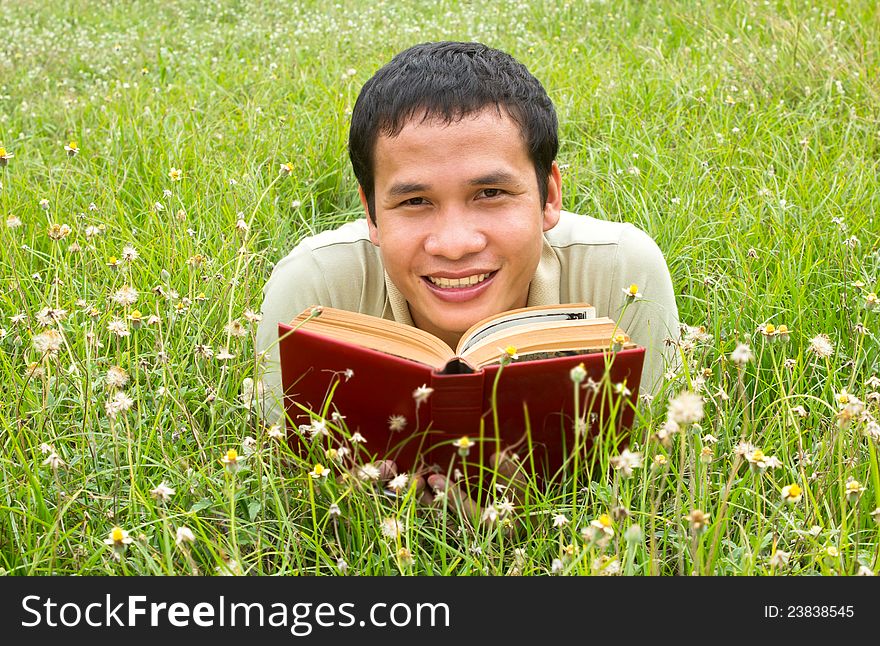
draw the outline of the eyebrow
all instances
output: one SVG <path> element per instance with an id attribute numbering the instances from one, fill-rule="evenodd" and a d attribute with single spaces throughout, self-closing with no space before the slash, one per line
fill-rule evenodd
<path id="1" fill-rule="evenodd" d="M 472 179 L 467 183 L 472 186 L 479 186 L 499 184 L 505 185 L 518 184 L 517 178 L 512 174 L 502 170 L 498 170 Z"/>
<path id="2" fill-rule="evenodd" d="M 502 185 L 518 184 L 517 178 L 512 174 L 506 171 L 500 170 L 476 177 L 468 181 L 468 185 L 473 186 L 481 186 L 501 184 Z M 413 182 L 399 182 L 394 184 L 389 188 L 388 195 L 391 197 L 398 197 L 415 193 L 427 192 L 432 187 L 428 184 Z"/>
<path id="3" fill-rule="evenodd" d="M 413 193 L 418 193 L 427 191 L 430 187 L 429 185 L 420 183 L 406 182 L 400 182 L 392 185 L 389 190 L 389 195 L 393 197 L 397 197 Z"/>

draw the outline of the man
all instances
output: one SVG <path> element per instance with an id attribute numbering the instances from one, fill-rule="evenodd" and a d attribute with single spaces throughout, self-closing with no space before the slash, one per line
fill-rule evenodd
<path id="1" fill-rule="evenodd" d="M 277 264 L 266 286 L 256 349 L 267 354 L 264 389 L 272 420 L 282 413 L 276 323 L 289 321 L 307 307 L 318 304 L 385 317 L 431 332 L 454 347 L 463 332 L 481 318 L 521 306 L 584 301 L 596 306 L 598 315 L 615 317 L 633 340 L 647 348 L 642 392 L 652 392 L 664 372 L 664 338 L 678 336 L 677 311 L 670 276 L 661 252 L 648 236 L 630 224 L 606 222 L 561 211 L 561 174 L 555 159 L 558 147 L 557 121 L 553 105 L 538 80 L 509 55 L 476 43 L 441 42 L 420 44 L 397 55 L 364 85 L 352 113 L 349 150 L 366 218 L 305 239 Z M 629 306 L 620 318 L 629 285 L 636 284 L 645 298 Z"/>

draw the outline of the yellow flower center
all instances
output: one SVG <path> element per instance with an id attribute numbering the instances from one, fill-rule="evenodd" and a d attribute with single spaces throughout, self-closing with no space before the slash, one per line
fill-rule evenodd
<path id="1" fill-rule="evenodd" d="M 229 449 L 227 452 L 226 457 L 229 462 L 233 462 L 237 460 L 238 455 L 236 450 L 234 449 Z"/>
<path id="2" fill-rule="evenodd" d="M 142 318 L 142 314 L 138 311 L 140 310 L 134 309 L 130 314 L 130 318 L 133 319 L 138 319 Z"/>
<path id="3" fill-rule="evenodd" d="M 505 352 L 508 356 L 512 357 L 516 355 L 517 354 L 517 350 L 515 346 L 511 345 L 510 345 L 505 348 Z"/>
<path id="4" fill-rule="evenodd" d="M 788 489 L 788 497 L 795 498 L 801 495 L 802 491 L 798 484 L 791 484 Z"/>
<path id="5" fill-rule="evenodd" d="M 783 324 L 782 324 L 778 327 L 777 332 L 780 334 L 788 334 L 789 329 L 788 331 L 787 325 Z"/>
<path id="6" fill-rule="evenodd" d="M 108 261 L 109 264 L 116 264 L 118 261 L 117 257 L 113 256 L 111 256 Z"/>
<path id="7" fill-rule="evenodd" d="M 846 484 L 846 490 L 852 492 L 856 492 L 860 490 L 861 486 L 859 482 L 854 479 Z"/>
<path id="8" fill-rule="evenodd" d="M 115 542 L 120 542 L 124 539 L 124 534 L 122 529 L 118 527 L 114 527 L 111 532 L 111 539 Z"/>
<path id="9" fill-rule="evenodd" d="M 78 147 L 76 142 L 74 141 L 70 141 L 68 145 L 69 148 L 73 150 L 76 150 Z"/>
<path id="10" fill-rule="evenodd" d="M 619 344 L 621 345 L 625 343 L 626 339 L 625 335 L 621 334 L 616 334 L 613 340 L 614 344 Z"/>
<path id="11" fill-rule="evenodd" d="M 756 462 L 763 460 L 765 456 L 764 455 L 762 451 L 763 450 L 757 449 L 755 450 L 754 450 L 751 456 L 751 461 Z"/>
<path id="12" fill-rule="evenodd" d="M 470 448 L 473 444 L 473 443 L 468 436 L 464 436 L 458 440 L 454 443 L 460 448 Z"/>
<path id="13" fill-rule="evenodd" d="M 321 475 L 325 470 L 325 468 L 320 464 L 315 464 L 314 467 L 314 473 L 317 475 Z"/>
<path id="14" fill-rule="evenodd" d="M 0 148 L 0 157 L 4 157 L 7 155 L 7 151 L 5 148 L 1 147 Z"/>
<path id="15" fill-rule="evenodd" d="M 602 514 L 598 519 L 599 523 L 604 527 L 612 527 L 612 520 L 608 514 Z"/>
<path id="16" fill-rule="evenodd" d="M 628 290 L 630 295 L 635 296 L 638 292 L 638 286 L 635 284 L 631 284 Z"/>
<path id="17" fill-rule="evenodd" d="M 767 335 L 771 335 L 775 333 L 776 331 L 776 327 L 772 324 L 768 324 L 765 326 L 764 333 Z"/>

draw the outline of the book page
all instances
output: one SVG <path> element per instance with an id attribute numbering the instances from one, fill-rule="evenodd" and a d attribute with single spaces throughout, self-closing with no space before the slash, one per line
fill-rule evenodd
<path id="1" fill-rule="evenodd" d="M 457 355 L 464 356 L 472 348 L 484 339 L 491 335 L 509 330 L 514 327 L 538 324 L 542 326 L 550 323 L 565 322 L 577 323 L 596 318 L 596 308 L 586 303 L 567 304 L 522 308 L 502 313 L 479 322 L 464 333 L 458 345 Z"/>
<path id="2" fill-rule="evenodd" d="M 472 344 L 470 349 L 464 356 L 470 365 L 478 368 L 497 362 L 506 346 L 513 345 L 519 355 L 525 357 L 537 353 L 555 353 L 595 348 L 610 348 L 612 335 L 624 334 L 627 342 L 631 341 L 623 330 L 610 318 L 603 317 L 584 321 L 558 321 L 551 323 L 535 323 L 517 326 L 484 336 L 479 342 Z"/>
<path id="3" fill-rule="evenodd" d="M 321 307 L 322 312 L 319 316 L 304 323 L 302 328 L 342 341 L 418 362 L 440 369 L 453 358 L 453 351 L 446 343 L 433 335 L 420 329 L 389 320 L 360 313 L 347 311 L 329 307 Z M 309 317 L 312 308 L 308 308 L 289 323 L 294 327 Z"/>

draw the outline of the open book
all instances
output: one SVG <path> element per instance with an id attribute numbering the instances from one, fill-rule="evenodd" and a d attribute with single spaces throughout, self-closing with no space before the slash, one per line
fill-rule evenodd
<path id="1" fill-rule="evenodd" d="M 402 470 L 434 465 L 445 471 L 457 457 L 455 442 L 465 435 L 473 441 L 487 443 L 484 454 L 515 446 L 552 474 L 562 466 L 578 418 L 593 434 L 609 423 L 617 429 L 631 425 L 644 357 L 644 348 L 635 345 L 611 318 L 597 317 L 595 308 L 585 303 L 521 308 L 484 319 L 465 332 L 455 350 L 430 333 L 386 319 L 326 307 L 306 309 L 289 324 L 279 323 L 279 349 L 286 410 L 292 426 L 291 439 L 302 448 L 313 441 L 301 427 L 316 417 L 329 418 L 336 411 L 339 434 L 324 441 L 332 446 L 347 444 L 346 434 L 360 433 L 367 442 L 360 448 L 373 457 L 394 459 Z M 587 375 L 583 383 L 605 383 L 604 391 L 573 384 L 570 370 L 582 364 Z M 574 411 L 575 388 L 579 388 L 578 411 Z M 514 347 L 516 358 L 509 358 Z"/>

